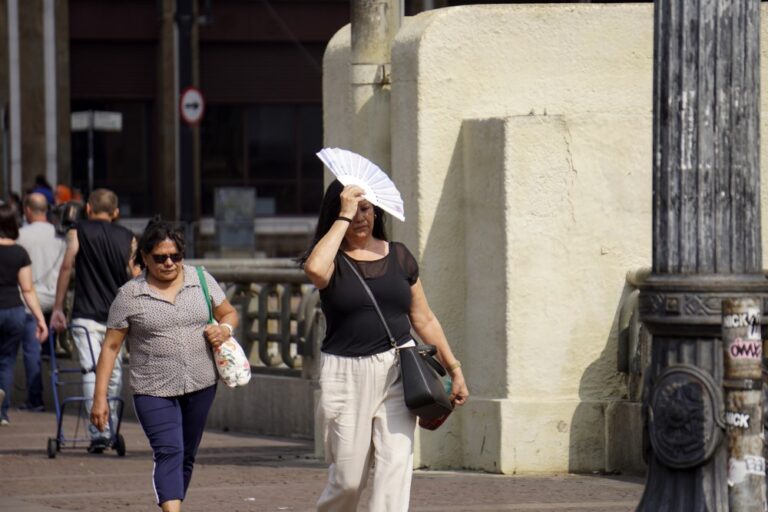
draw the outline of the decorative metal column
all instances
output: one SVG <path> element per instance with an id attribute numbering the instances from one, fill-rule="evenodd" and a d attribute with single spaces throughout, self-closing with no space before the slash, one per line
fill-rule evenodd
<path id="1" fill-rule="evenodd" d="M 647 421 L 649 471 L 645 490 L 638 511 L 676 510 L 681 511 L 728 511 L 728 468 L 723 395 L 723 386 L 759 386 L 755 381 L 724 382 L 721 331 L 721 302 L 727 298 L 757 297 L 765 305 L 768 300 L 768 284 L 762 272 L 759 188 L 759 0 L 659 0 L 655 2 L 653 176 L 653 272 L 641 287 L 640 316 L 653 335 L 652 360 L 646 374 L 644 403 Z"/>

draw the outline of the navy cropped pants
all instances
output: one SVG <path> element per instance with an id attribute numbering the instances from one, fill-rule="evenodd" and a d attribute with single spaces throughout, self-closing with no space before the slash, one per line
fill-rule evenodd
<path id="1" fill-rule="evenodd" d="M 216 393 L 216 385 L 198 391 L 175 397 L 157 397 L 146 395 L 133 395 L 134 405 L 137 416 L 152 448 L 154 461 L 153 482 L 158 505 L 171 500 L 183 500 L 191 479 L 195 458 L 202 436 L 207 417 Z"/>

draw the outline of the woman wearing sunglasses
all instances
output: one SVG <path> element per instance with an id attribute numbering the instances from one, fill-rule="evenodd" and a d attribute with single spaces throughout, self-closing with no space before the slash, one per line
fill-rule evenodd
<path id="1" fill-rule="evenodd" d="M 112 367 L 124 341 L 128 340 L 130 348 L 130 383 L 137 417 L 152 447 L 154 461 L 153 482 L 158 505 L 165 511 L 179 511 L 191 478 L 195 457 L 216 389 L 217 371 L 209 345 L 216 345 L 228 339 L 237 323 L 237 313 L 211 275 L 204 273 L 210 293 L 214 316 L 220 325 L 208 325 L 208 306 L 195 268 L 183 264 L 184 244 L 183 234 L 164 222 L 152 219 L 139 241 L 136 262 L 144 271 L 120 289 L 110 309 L 106 336 L 96 371 L 96 388 L 90 421 L 102 431 L 108 422 L 107 386 Z"/>

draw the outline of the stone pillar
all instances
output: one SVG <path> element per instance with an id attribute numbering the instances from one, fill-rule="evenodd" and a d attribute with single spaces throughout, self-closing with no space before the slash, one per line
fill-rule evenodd
<path id="1" fill-rule="evenodd" d="M 70 173 L 69 41 L 67 0 L 3 0 L 0 4 L 0 108 L 4 109 L 6 134 L 0 131 L 0 191 L 3 195 L 8 191 L 22 193 L 31 186 L 36 175 L 45 175 L 54 187 L 59 182 L 69 183 Z M 2 177 L 7 173 L 9 179 Z"/>
<path id="2" fill-rule="evenodd" d="M 175 5 L 175 0 L 162 0 L 160 15 L 160 34 L 157 58 L 158 79 L 157 90 L 158 103 L 157 107 L 158 123 L 158 149 L 157 154 L 158 186 L 154 188 L 154 204 L 158 205 L 158 212 L 166 219 L 175 219 L 177 210 L 176 173 L 177 158 L 176 153 L 176 147 L 178 116 L 178 104 L 176 90 L 175 63 L 175 25 L 174 21 Z"/>
<path id="3" fill-rule="evenodd" d="M 653 336 L 651 363 L 646 372 L 644 404 L 647 421 L 649 471 L 645 492 L 637 510 L 728 511 L 727 446 L 722 442 L 724 430 L 723 377 L 723 350 L 720 332 L 722 299 L 752 297 L 768 301 L 768 285 L 762 272 L 759 190 L 759 0 L 659 0 L 655 3 L 653 173 L 653 272 L 641 287 L 640 314 Z"/>
<path id="4" fill-rule="evenodd" d="M 46 175 L 46 130 L 44 56 L 43 15 L 42 0 L 33 0 L 28 2 L 18 1 L 20 98 L 20 125 L 21 147 L 20 162 L 21 170 L 20 181 L 13 178 L 12 183 L 13 191 L 21 194 L 33 185 L 35 176 L 39 174 Z"/>
<path id="5" fill-rule="evenodd" d="M 391 84 L 390 76 L 391 50 L 392 42 L 400 26 L 402 16 L 399 0 L 352 0 L 351 5 L 351 58 L 350 79 L 352 91 L 352 118 L 353 150 L 368 158 L 381 167 L 388 174 L 391 170 L 390 98 Z"/>

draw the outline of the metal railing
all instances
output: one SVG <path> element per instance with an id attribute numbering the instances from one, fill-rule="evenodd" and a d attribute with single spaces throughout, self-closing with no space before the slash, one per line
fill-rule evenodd
<path id="1" fill-rule="evenodd" d="M 320 308 L 318 292 L 292 259 L 186 259 L 185 265 L 202 265 L 220 284 L 228 299 L 238 312 L 240 323 L 234 334 L 251 362 L 253 372 L 309 378 L 316 378 L 315 361 L 325 330 L 325 321 Z M 57 348 L 61 358 L 73 358 L 74 348 L 72 341 L 67 336 L 59 338 Z M 71 289 L 67 301 L 71 310 L 72 295 Z"/>
<path id="2" fill-rule="evenodd" d="M 301 253 L 311 241 L 316 223 L 316 217 L 306 216 L 266 216 L 255 218 L 246 222 L 222 222 L 210 217 L 204 217 L 188 223 L 180 222 L 172 223 L 175 227 L 184 230 L 186 242 L 185 255 L 189 258 L 196 258 L 200 259 L 258 257 L 269 259 Z M 126 227 L 139 237 L 147 225 L 149 218 L 133 217 L 120 219 L 120 224 Z"/>
<path id="3" fill-rule="evenodd" d="M 207 259 L 207 260 L 186 260 L 189 265 L 202 265 L 220 283 L 228 299 L 240 314 L 240 323 L 235 335 L 248 356 L 254 372 L 265 372 L 312 378 L 314 374 L 314 359 L 324 331 L 324 320 L 320 311 L 318 292 L 292 259 Z"/>

